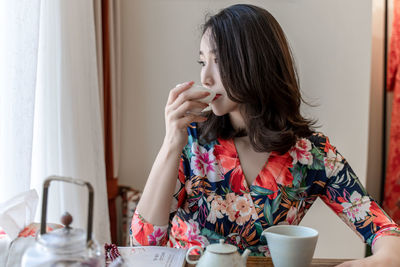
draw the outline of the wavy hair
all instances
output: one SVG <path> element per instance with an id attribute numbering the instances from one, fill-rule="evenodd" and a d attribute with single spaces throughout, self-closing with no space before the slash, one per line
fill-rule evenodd
<path id="1" fill-rule="evenodd" d="M 210 112 L 207 121 L 199 124 L 200 139 L 204 142 L 209 142 L 219 137 L 225 139 L 247 135 L 255 151 L 264 152 L 276 151 L 282 154 L 288 151 L 296 142 L 298 138 L 309 136 L 313 131 L 312 127 L 315 121 L 306 119 L 301 115 L 300 106 L 303 101 L 300 93 L 298 77 L 291 52 L 283 30 L 275 19 L 267 10 L 251 5 L 239 4 L 223 9 L 217 14 L 208 18 L 203 26 L 203 34 L 209 29 L 211 33 L 210 38 L 211 45 L 215 48 L 222 82 L 228 96 L 231 100 L 240 104 L 240 110 L 246 125 L 245 129 L 234 130 L 230 122 L 229 115 L 217 116 Z"/>

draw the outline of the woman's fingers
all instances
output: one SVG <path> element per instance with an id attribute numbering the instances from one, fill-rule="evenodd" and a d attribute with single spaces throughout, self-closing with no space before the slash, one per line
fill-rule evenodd
<path id="1" fill-rule="evenodd" d="M 180 94 L 192 86 L 195 83 L 192 81 L 190 82 L 186 82 L 181 84 L 175 85 L 177 86 L 170 91 L 168 99 L 167 104 L 168 105 L 172 104 Z"/>
<path id="2" fill-rule="evenodd" d="M 206 108 L 209 105 L 204 103 L 196 101 L 186 101 L 183 103 L 175 109 L 172 106 L 168 107 L 167 112 L 170 116 L 171 119 L 178 119 L 183 117 L 187 117 L 189 115 L 195 115 L 199 116 L 202 110 Z"/>
<path id="3" fill-rule="evenodd" d="M 186 102 L 196 100 L 202 99 L 210 94 L 209 92 L 201 91 L 194 91 L 186 90 L 188 91 L 184 91 L 181 93 L 179 95 L 171 105 L 170 105 L 172 109 L 176 109 Z"/>
<path id="4" fill-rule="evenodd" d="M 201 99 L 210 93 L 193 90 L 187 91 L 194 83 L 192 82 L 183 83 L 178 85 L 170 91 L 167 103 L 165 107 L 166 139 L 171 144 L 177 145 L 182 148 L 187 142 L 188 135 L 186 129 L 191 122 L 204 122 L 207 118 L 200 115 L 202 110 L 206 108 L 208 105 L 195 100 Z"/>
<path id="5" fill-rule="evenodd" d="M 208 119 L 207 118 L 203 116 L 192 114 L 187 114 L 186 116 L 182 118 L 177 121 L 177 127 L 180 129 L 186 129 L 189 125 L 190 123 L 197 122 L 203 122 Z"/>
<path id="6" fill-rule="evenodd" d="M 165 108 L 166 130 L 166 135 L 171 136 L 176 140 L 180 140 L 179 143 L 183 143 L 187 142 L 187 136 L 186 129 L 190 123 L 197 122 L 203 122 L 208 119 L 202 115 L 201 111 L 209 105 L 198 101 L 197 100 L 205 97 L 210 94 L 208 92 L 192 90 L 188 90 L 193 84 L 193 82 L 189 82 L 182 84 L 178 85 L 170 91 L 166 107 Z"/>
<path id="7" fill-rule="evenodd" d="M 188 82 L 180 84 L 179 84 L 174 88 L 170 91 L 167 103 L 167 106 L 171 106 L 172 109 L 176 109 L 185 102 L 187 101 L 194 100 L 198 100 L 208 96 L 210 93 L 206 91 L 193 90 L 189 90 L 187 89 L 191 88 L 194 83 L 195 82 Z"/>

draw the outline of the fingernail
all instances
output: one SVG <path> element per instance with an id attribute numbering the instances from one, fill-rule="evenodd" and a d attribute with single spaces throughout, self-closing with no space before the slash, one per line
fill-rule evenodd
<path id="1" fill-rule="evenodd" d="M 189 81 L 191 82 L 187 82 L 187 85 L 193 85 L 194 83 L 194 81 Z"/>

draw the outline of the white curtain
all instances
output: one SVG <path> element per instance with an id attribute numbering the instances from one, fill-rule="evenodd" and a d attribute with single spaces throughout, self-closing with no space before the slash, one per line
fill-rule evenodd
<path id="1" fill-rule="evenodd" d="M 6 176 L 1 172 L 0 188 L 13 188 L 13 193 L 30 188 L 36 188 L 41 198 L 43 180 L 50 175 L 66 176 L 89 181 L 95 189 L 94 226 L 94 237 L 102 244 L 110 241 L 104 157 L 104 147 L 96 47 L 94 3 L 90 0 L 40 0 L 40 13 L 37 7 L 33 10 L 21 5 L 26 12 L 36 12 L 40 14 L 34 33 L 30 33 L 38 38 L 36 50 L 32 49 L 32 53 L 37 55 L 37 61 L 31 64 L 37 67 L 34 77 L 21 77 L 18 72 L 14 77 L 5 76 L 5 80 L 16 79 L 27 79 L 29 84 L 35 84 L 30 93 L 34 92 L 34 104 L 28 122 L 11 119 L 1 113 L 0 118 L 1 127 L 6 122 L 9 134 L 8 139 L 0 135 L 0 142 L 6 143 L 5 148 L 0 150 L 0 159 L 14 154 L 14 146 L 21 147 L 31 164 L 24 164 L 22 178 L 17 176 L 21 171 L 23 165 L 7 166 Z M 62 183 L 51 183 L 47 222 L 58 222 L 63 211 L 69 211 L 74 217 L 73 227 L 86 228 L 87 214 L 87 189 Z M 10 86 L 4 88 L 16 96 L 16 108 L 26 105 L 22 101 L 26 96 L 22 93 L 16 93 Z M 24 139 L 27 145 L 19 144 L 18 132 L 26 130 L 28 137 Z M 27 64 L 27 58 L 17 57 L 16 65 Z M 34 25 L 23 29 L 25 35 Z M 33 2 L 31 1 L 11 0 L 8 2 Z M 42 208 L 38 207 L 37 222 Z M 20 157 L 14 156 L 17 162 Z M 10 80 L 11 85 L 16 81 Z M 15 190 L 14 186 L 20 189 Z"/>
<path id="2" fill-rule="evenodd" d="M 14 1 L 0 0 L 0 203 L 21 192 L 29 190 L 30 182 L 32 140 L 33 126 L 33 117 L 36 76 L 37 56 L 39 33 L 40 0 L 18 0 Z"/>

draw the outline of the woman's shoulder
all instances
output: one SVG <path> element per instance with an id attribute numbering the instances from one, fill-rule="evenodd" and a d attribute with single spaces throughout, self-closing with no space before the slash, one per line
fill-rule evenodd
<path id="1" fill-rule="evenodd" d="M 321 132 L 313 132 L 312 134 L 306 137 L 301 138 L 300 137 L 296 143 L 295 148 L 302 148 L 307 150 L 311 152 L 318 153 L 326 154 L 329 151 L 336 151 L 336 149 L 330 142 L 330 140 L 328 136 Z"/>
<path id="2" fill-rule="evenodd" d="M 325 133 L 319 132 L 313 132 L 312 134 L 307 137 L 304 138 L 308 140 L 314 145 L 314 146 L 323 148 L 328 144 L 330 144 L 329 137 L 324 134 Z"/>
<path id="3" fill-rule="evenodd" d="M 324 134 L 320 132 L 313 132 L 311 135 L 298 139 L 295 146 L 290 149 L 289 153 L 293 159 L 293 164 L 299 164 L 308 166 L 309 169 L 316 170 L 327 170 L 327 168 L 330 172 L 332 167 L 330 163 L 343 160 L 341 156 L 337 154 L 336 148 L 330 144 L 329 138 Z"/>

